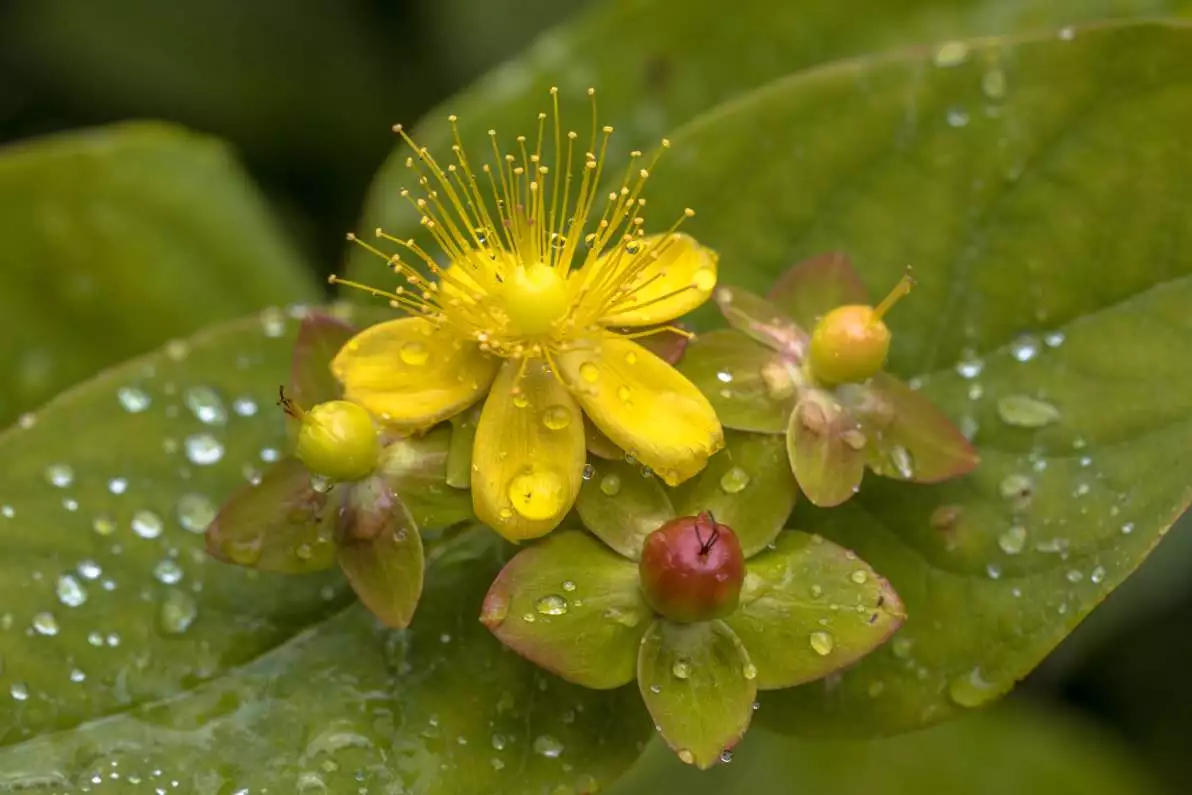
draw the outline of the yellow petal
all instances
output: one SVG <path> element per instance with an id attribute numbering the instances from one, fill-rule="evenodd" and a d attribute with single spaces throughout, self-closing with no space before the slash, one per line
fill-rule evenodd
<path id="1" fill-rule="evenodd" d="M 344 386 L 346 398 L 360 404 L 386 423 L 411 429 L 423 429 L 453 415 L 475 402 L 492 381 L 499 360 L 482 353 L 476 343 L 460 338 L 422 318 L 404 318 L 378 324 L 364 330 L 347 342 L 332 362 L 331 371 Z"/>
<path id="2" fill-rule="evenodd" d="M 606 254 L 593 264 L 593 279 L 610 280 L 601 273 L 611 267 L 622 273 L 632 268 L 637 272 L 628 287 L 641 286 L 608 310 L 600 323 L 610 326 L 642 326 L 668 322 L 705 303 L 716 284 L 718 255 L 684 233 L 646 236 L 630 244 L 641 246 L 638 255 L 631 257 L 622 254 Z"/>
<path id="3" fill-rule="evenodd" d="M 620 447 L 651 468 L 670 485 L 676 485 L 702 470 L 708 458 L 723 446 L 723 431 L 711 405 L 699 390 L 675 369 L 640 345 L 619 336 L 611 335 L 588 346 L 571 350 L 558 357 L 561 373 L 588 415 L 602 432 Z"/>
<path id="4" fill-rule="evenodd" d="M 585 459 L 584 426 L 580 409 L 566 387 L 536 359 L 529 361 L 519 382 L 520 360 L 508 359 L 500 369 L 482 411 L 473 448 L 472 494 L 476 517 L 513 542 L 544 535 L 556 527 L 572 507 L 581 486 Z"/>

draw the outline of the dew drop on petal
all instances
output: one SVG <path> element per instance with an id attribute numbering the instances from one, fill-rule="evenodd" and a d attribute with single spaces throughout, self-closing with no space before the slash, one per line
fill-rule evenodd
<path id="1" fill-rule="evenodd" d="M 402 362 L 409 366 L 416 367 L 426 364 L 429 358 L 429 351 L 428 347 L 424 342 L 416 340 L 411 340 L 402 345 L 399 354 Z"/>
<path id="2" fill-rule="evenodd" d="M 542 467 L 530 467 L 511 478 L 507 487 L 507 496 L 514 510 L 523 517 L 532 521 L 547 520 L 559 514 L 567 505 L 567 490 L 565 481 L 554 469 Z"/>
<path id="3" fill-rule="evenodd" d="M 579 366 L 579 373 L 582 379 L 589 383 L 595 383 L 599 377 L 599 370 L 597 366 L 590 362 L 585 362 Z"/>
<path id="4" fill-rule="evenodd" d="M 834 648 L 834 638 L 828 631 L 813 631 L 809 637 L 809 642 L 812 649 L 820 656 L 826 656 L 832 652 Z"/>
<path id="5" fill-rule="evenodd" d="M 556 404 L 549 406 L 542 411 L 542 422 L 545 427 L 551 430 L 561 430 L 569 427 L 572 421 L 572 412 L 568 407 Z"/>

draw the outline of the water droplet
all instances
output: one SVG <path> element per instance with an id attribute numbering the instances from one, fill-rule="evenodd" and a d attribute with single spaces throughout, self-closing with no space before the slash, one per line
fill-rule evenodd
<path id="1" fill-rule="evenodd" d="M 1000 566 L 994 563 L 989 563 L 986 567 L 986 573 L 990 580 L 996 580 L 1000 578 L 1002 572 Z"/>
<path id="2" fill-rule="evenodd" d="M 0 515 L 8 519 L 14 518 L 15 514 L 15 509 L 10 505 L 6 504 L 0 507 Z"/>
<path id="3" fill-rule="evenodd" d="M 529 405 L 529 401 L 523 392 L 518 391 L 513 395 L 512 402 L 515 407 L 521 409 L 527 408 Z"/>
<path id="4" fill-rule="evenodd" d="M 576 583 L 570 580 L 564 580 L 561 585 L 563 591 L 568 592 L 574 592 L 576 589 Z"/>
<path id="5" fill-rule="evenodd" d="M 582 480 L 588 481 L 594 478 L 596 470 L 594 466 L 590 464 L 585 464 L 581 473 Z"/>
<path id="6" fill-rule="evenodd" d="M 214 464 L 220 461 L 224 452 L 224 447 L 215 437 L 207 433 L 189 435 L 185 441 L 186 456 L 189 461 L 197 465 L 206 466 Z"/>
<path id="7" fill-rule="evenodd" d="M 552 405 L 543 410 L 542 417 L 542 422 L 544 426 L 551 430 L 561 430 L 569 427 L 572 421 L 572 411 L 564 405 Z"/>
<path id="8" fill-rule="evenodd" d="M 948 689 L 949 697 L 959 706 L 971 708 L 979 706 L 991 700 L 999 695 L 998 688 L 992 683 L 985 679 L 979 667 L 975 667 L 970 671 L 954 678 L 949 682 Z"/>
<path id="9" fill-rule="evenodd" d="M 637 356 L 635 352 L 631 351 L 627 351 L 624 355 L 624 361 L 629 365 L 635 365 L 637 362 Z"/>
<path id="10" fill-rule="evenodd" d="M 731 383 L 733 380 L 733 375 L 726 371 L 721 371 L 716 374 L 718 380 L 723 383 Z"/>
<path id="11" fill-rule="evenodd" d="M 172 585 L 177 583 L 182 580 L 184 573 L 176 561 L 170 558 L 165 558 L 156 565 L 153 571 L 153 575 L 155 579 L 164 584 Z"/>
<path id="12" fill-rule="evenodd" d="M 621 491 L 621 480 L 619 476 L 613 473 L 604 475 L 601 480 L 599 486 L 602 493 L 610 497 L 615 496 Z"/>
<path id="13" fill-rule="evenodd" d="M 557 616 L 566 614 L 569 607 L 567 600 L 561 596 L 552 594 L 542 597 L 536 601 L 535 607 L 538 613 L 542 615 Z"/>
<path id="14" fill-rule="evenodd" d="M 335 482 L 327 477 L 316 473 L 312 473 L 309 479 L 310 487 L 316 492 L 322 494 L 326 494 L 333 490 L 335 486 Z"/>
<path id="15" fill-rule="evenodd" d="M 998 546 L 1005 554 L 1014 555 L 1021 553 L 1025 546 L 1027 535 L 1026 527 L 1015 525 L 998 535 Z"/>
<path id="16" fill-rule="evenodd" d="M 259 316 L 263 332 L 266 337 L 274 338 L 282 336 L 285 332 L 285 326 L 286 322 L 285 315 L 281 309 L 276 307 L 270 307 L 263 310 Z"/>
<path id="17" fill-rule="evenodd" d="M 133 387 L 126 386 L 118 389 L 117 394 L 118 403 L 129 413 L 138 413 L 147 409 L 151 403 L 151 398 L 145 391 L 137 387 Z"/>
<path id="18" fill-rule="evenodd" d="M 1064 41 L 1071 41 L 1075 39 L 1076 33 L 1075 28 L 1070 26 L 1062 27 L 1058 32 L 1058 37 Z"/>
<path id="19" fill-rule="evenodd" d="M 59 626 L 54 615 L 47 611 L 42 611 L 34 615 L 32 621 L 32 628 L 39 634 L 45 636 L 54 636 L 58 634 L 59 630 Z"/>
<path id="20" fill-rule="evenodd" d="M 909 637 L 904 637 L 900 636 L 895 638 L 891 645 L 891 649 L 894 656 L 900 659 L 907 659 L 910 657 L 914 643 L 913 639 Z"/>
<path id="21" fill-rule="evenodd" d="M 563 478 L 553 469 L 540 466 L 532 466 L 510 479 L 506 492 L 514 510 L 524 518 L 534 521 L 548 520 L 560 513 L 568 504 L 567 486 Z"/>
<path id="22" fill-rule="evenodd" d="M 756 679 L 758 672 L 756 666 L 751 663 L 746 663 L 742 669 L 742 675 L 747 680 L 752 680 Z"/>
<path id="23" fill-rule="evenodd" d="M 1083 574 L 1080 570 L 1072 569 L 1067 572 L 1065 576 L 1068 582 L 1075 584 L 1080 582 L 1083 578 Z"/>
<path id="24" fill-rule="evenodd" d="M 110 536 L 116 531 L 117 527 L 116 521 L 109 514 L 99 514 L 93 519 L 92 526 L 95 532 L 102 536 Z"/>
<path id="25" fill-rule="evenodd" d="M 170 589 L 161 603 L 158 618 L 158 623 L 161 631 L 166 634 L 175 635 L 185 633 L 197 616 L 197 605 L 195 601 L 189 594 L 177 589 Z"/>
<path id="26" fill-rule="evenodd" d="M 533 748 L 534 752 L 544 757 L 553 759 L 558 757 L 564 752 L 564 746 L 558 739 L 550 735 L 543 734 L 535 738 L 533 742 Z"/>
<path id="27" fill-rule="evenodd" d="M 9 691 L 11 698 L 16 701 L 21 702 L 26 701 L 30 695 L 25 684 L 21 682 L 15 682 L 11 684 Z"/>
<path id="28" fill-rule="evenodd" d="M 895 445 L 889 449 L 888 455 L 891 463 L 902 478 L 909 480 L 914 477 L 914 462 L 913 457 L 908 448 L 900 445 Z"/>
<path id="29" fill-rule="evenodd" d="M 257 403 L 250 397 L 246 396 L 240 396 L 235 399 L 233 403 L 233 410 L 238 416 L 247 417 L 253 416 L 257 413 L 258 409 Z"/>
<path id="30" fill-rule="evenodd" d="M 1006 423 L 1013 426 L 1027 428 L 1039 428 L 1058 421 L 1061 415 L 1058 409 L 1052 404 L 1023 395 L 1007 395 L 998 400 L 998 412 L 1001 419 Z"/>
<path id="31" fill-rule="evenodd" d="M 682 749 L 677 752 L 677 758 L 685 764 L 692 765 L 695 761 L 694 755 L 689 749 Z"/>
<path id="32" fill-rule="evenodd" d="M 834 638 L 828 631 L 815 631 L 810 634 L 809 641 L 811 647 L 819 656 L 827 656 L 834 650 Z"/>
<path id="33" fill-rule="evenodd" d="M 719 482 L 720 488 L 725 492 L 729 494 L 735 494 L 740 492 L 746 488 L 750 482 L 750 475 L 742 468 L 738 466 L 733 466 L 722 475 Z"/>
<path id="34" fill-rule="evenodd" d="M 1122 525 L 1120 529 L 1122 534 L 1130 534 L 1134 531 L 1135 526 L 1133 522 L 1127 522 Z"/>
<path id="35" fill-rule="evenodd" d="M 721 752 L 720 759 L 721 764 L 730 764 L 733 758 L 733 753 L 731 749 L 725 749 Z"/>
<path id="36" fill-rule="evenodd" d="M 55 487 L 64 488 L 69 487 L 74 481 L 75 475 L 73 469 L 69 465 L 62 463 L 56 463 L 45 468 L 45 477 L 48 482 Z"/>
<path id="37" fill-rule="evenodd" d="M 179 522 L 185 530 L 198 534 L 203 534 L 215 517 L 218 510 L 212 501 L 204 495 L 193 493 L 181 495 L 177 504 L 176 509 Z"/>
<path id="38" fill-rule="evenodd" d="M 999 484 L 999 491 L 1004 499 L 1020 500 L 1027 499 L 1033 494 L 1034 484 L 1030 477 L 1022 474 L 1015 473 L 1006 476 Z"/>
<path id="39" fill-rule="evenodd" d="M 579 366 L 579 373 L 582 379 L 589 383 L 595 383 L 599 377 L 599 370 L 597 366 L 590 362 L 585 362 Z"/>
<path id="40" fill-rule="evenodd" d="M 853 583 L 860 585 L 866 583 L 868 579 L 868 572 L 863 569 L 856 569 L 851 573 L 850 578 Z"/>
<path id="41" fill-rule="evenodd" d="M 1047 346 L 1053 348 L 1057 348 L 1061 346 L 1065 340 L 1065 335 L 1063 331 L 1056 330 L 1056 331 L 1049 332 L 1044 335 L 1044 341 Z"/>
<path id="42" fill-rule="evenodd" d="M 632 392 L 629 387 L 623 385 L 617 388 L 617 397 L 623 402 L 630 405 L 632 401 Z"/>
<path id="43" fill-rule="evenodd" d="M 954 128 L 960 128 L 966 126 L 969 122 L 969 114 L 964 110 L 960 108 L 950 108 L 946 114 L 946 120 L 948 125 Z"/>
<path id="44" fill-rule="evenodd" d="M 108 484 L 108 489 L 111 494 L 116 495 L 120 495 L 126 492 L 128 486 L 128 482 L 126 478 L 117 477 L 110 480 Z"/>
<path id="45" fill-rule="evenodd" d="M 678 679 L 683 680 L 687 679 L 690 674 L 690 667 L 689 663 L 683 660 L 678 660 L 673 663 L 671 671 L 673 676 Z"/>
<path id="46" fill-rule="evenodd" d="M 144 539 L 154 539 L 161 535 L 163 528 L 163 523 L 159 516 L 155 513 L 149 510 L 141 510 L 134 513 L 131 523 L 131 527 L 135 534 Z"/>
<path id="47" fill-rule="evenodd" d="M 195 417 L 201 422 L 207 425 L 221 426 L 227 423 L 227 411 L 221 398 L 211 387 L 197 386 L 187 390 L 184 399 L 187 406 Z"/>
<path id="48" fill-rule="evenodd" d="M 75 668 L 69 674 L 70 681 L 74 683 L 83 683 L 86 679 L 86 674 L 82 670 Z"/>
<path id="49" fill-rule="evenodd" d="M 1001 99 L 1005 96 L 1006 90 L 1006 80 L 1005 73 L 999 69 L 991 69 L 982 76 L 981 84 L 982 90 L 988 98 L 996 100 Z"/>
<path id="50" fill-rule="evenodd" d="M 88 597 L 86 591 L 74 576 L 70 574 L 65 574 L 58 577 L 56 593 L 60 602 L 69 607 L 77 607 L 85 603 Z"/>
<path id="51" fill-rule="evenodd" d="M 980 375 L 984 368 L 984 361 L 976 356 L 974 352 L 966 350 L 962 358 L 956 365 L 955 369 L 958 375 L 966 379 L 973 379 Z"/>
<path id="52" fill-rule="evenodd" d="M 936 50 L 933 60 L 937 67 L 948 68 L 957 66 L 965 62 L 969 55 L 969 46 L 963 41 L 951 41 L 943 44 Z"/>
<path id="53" fill-rule="evenodd" d="M 102 574 L 102 569 L 99 564 L 92 560 L 87 559 L 80 562 L 77 567 L 79 574 L 86 580 L 93 581 L 99 578 Z"/>
<path id="54" fill-rule="evenodd" d="M 1010 352 L 1014 359 L 1020 362 L 1026 362 L 1030 361 L 1036 357 L 1040 348 L 1039 340 L 1033 336 L 1028 334 L 1019 335 L 1010 345 Z"/>
<path id="55" fill-rule="evenodd" d="M 1103 582 L 1106 576 L 1106 570 L 1101 566 L 1097 566 L 1091 571 L 1089 579 L 1094 584 L 1099 584 Z"/>

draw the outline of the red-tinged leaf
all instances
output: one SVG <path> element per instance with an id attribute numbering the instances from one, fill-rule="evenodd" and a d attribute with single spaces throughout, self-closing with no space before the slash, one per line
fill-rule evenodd
<path id="1" fill-rule="evenodd" d="M 973 470 L 980 460 L 977 451 L 948 417 L 925 396 L 889 374 L 879 373 L 866 385 L 879 404 L 885 404 L 879 411 L 890 418 L 888 424 L 871 435 L 870 468 L 880 475 L 922 483 L 934 483 L 965 475 Z M 865 414 L 858 414 L 864 424 Z"/>
<path id="2" fill-rule="evenodd" d="M 410 512 L 382 478 L 374 477 L 352 485 L 339 518 L 337 537 L 337 558 L 346 577 L 362 603 L 389 627 L 404 628 L 410 624 L 422 592 L 424 563 L 423 548 L 418 528 Z"/>
<path id="3" fill-rule="evenodd" d="M 585 532 L 557 530 L 544 541 L 518 553 L 497 576 L 483 603 L 481 621 L 505 644 L 524 657 L 567 680 L 593 689 L 611 689 L 634 681 L 639 644 L 654 615 L 641 594 L 637 564 L 621 556 Z"/>
<path id="4" fill-rule="evenodd" d="M 796 264 L 782 274 L 767 293 L 767 298 L 801 327 L 810 333 L 818 319 L 832 309 L 843 305 L 856 304 L 867 305 L 869 301 L 867 291 L 846 255 L 838 251 L 815 256 Z"/>
<path id="5" fill-rule="evenodd" d="M 607 460 L 622 460 L 626 453 L 620 448 L 591 422 L 585 414 L 584 419 L 585 442 L 586 448 L 591 455 Z"/>
<path id="6" fill-rule="evenodd" d="M 720 286 L 714 293 L 714 299 L 722 313 L 731 326 L 766 346 L 785 355 L 798 364 L 804 360 L 808 352 L 810 330 L 799 326 L 779 308 L 766 299 L 739 287 Z"/>
<path id="7" fill-rule="evenodd" d="M 691 338 L 687 335 L 679 333 L 668 328 L 661 328 L 648 335 L 636 337 L 634 340 L 671 365 L 676 365 L 683 357 Z"/>
<path id="8" fill-rule="evenodd" d="M 351 325 L 324 312 L 311 310 L 302 320 L 293 353 L 288 396 L 302 406 L 306 407 L 338 397 L 342 390 L 329 369 L 330 361 L 355 332 Z"/>
<path id="9" fill-rule="evenodd" d="M 699 335 L 688 349 L 679 370 L 705 394 L 724 427 L 738 430 L 777 434 L 785 434 L 794 404 L 796 391 L 804 377 L 793 360 L 731 329 L 722 329 Z"/>
<path id="10" fill-rule="evenodd" d="M 289 574 L 299 574 L 330 568 L 334 562 L 333 530 L 336 511 L 333 500 L 336 495 L 318 491 L 312 486 L 310 472 L 295 458 L 286 458 L 276 464 L 264 474 L 259 484 L 242 486 L 223 505 L 206 531 L 206 547 L 209 554 L 223 561 L 261 570 Z"/>
<path id="11" fill-rule="evenodd" d="M 819 507 L 831 507 L 844 503 L 857 491 L 863 475 L 866 459 L 867 439 L 850 413 L 828 392 L 816 389 L 802 390 L 799 402 L 792 413 L 787 438 L 788 455 L 798 484 L 810 501 Z"/>

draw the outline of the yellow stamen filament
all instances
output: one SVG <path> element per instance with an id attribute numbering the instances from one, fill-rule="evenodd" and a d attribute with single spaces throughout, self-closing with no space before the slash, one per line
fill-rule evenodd
<path id="1" fill-rule="evenodd" d="M 885 313 L 896 304 L 899 300 L 910 292 L 914 285 L 914 280 L 912 276 L 910 266 L 899 281 L 887 296 L 875 307 L 869 321 L 869 325 L 873 325 L 881 321 Z"/>

